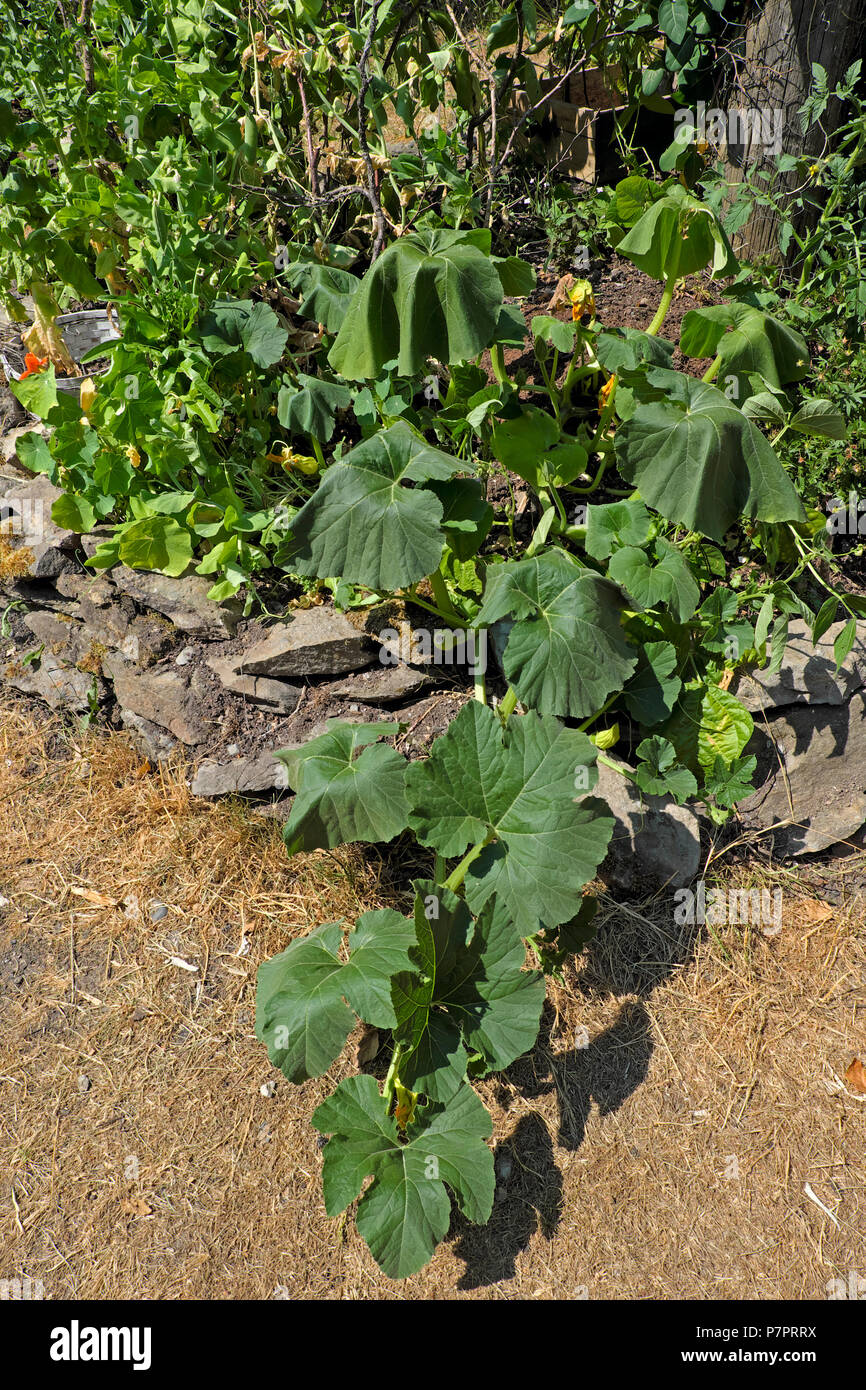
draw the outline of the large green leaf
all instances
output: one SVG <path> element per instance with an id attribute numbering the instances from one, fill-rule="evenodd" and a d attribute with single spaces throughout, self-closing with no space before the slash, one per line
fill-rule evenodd
<path id="1" fill-rule="evenodd" d="M 314 262 L 293 262 L 285 270 L 286 280 L 303 295 L 298 312 L 300 316 L 321 323 L 329 333 L 336 333 L 342 324 L 352 298 L 361 284 L 358 277 L 343 269 Z"/>
<path id="2" fill-rule="evenodd" d="M 377 379 L 385 363 L 396 359 L 399 375 L 412 376 L 421 371 L 431 356 L 446 364 L 473 359 L 493 340 L 503 298 L 502 282 L 492 261 L 466 233 L 442 230 L 412 233 L 400 238 L 373 263 L 352 300 L 328 358 L 332 367 L 348 379 Z"/>
<path id="3" fill-rule="evenodd" d="M 638 547 L 628 546 L 617 550 L 610 559 L 608 571 L 610 578 L 625 589 L 640 609 L 648 609 L 663 603 L 681 623 L 685 621 L 695 612 L 700 596 L 699 586 L 692 575 L 684 558 L 678 550 L 660 538 L 654 545 L 654 557 Z"/>
<path id="4" fill-rule="evenodd" d="M 263 303 L 244 300 L 223 300 L 214 302 L 202 321 L 201 328 L 203 345 L 210 352 L 225 354 L 243 349 L 257 366 L 265 368 L 276 364 L 283 355 L 289 332 L 281 324 L 273 309 Z"/>
<path id="5" fill-rule="evenodd" d="M 376 743 L 378 739 L 396 734 L 400 726 L 388 723 L 361 725 L 332 720 L 326 732 L 297 749 L 282 750 L 275 755 L 287 766 L 289 783 L 297 795 L 282 834 L 291 853 L 353 842 L 372 843 L 387 842 L 406 828 L 408 811 L 404 790 L 406 760 L 390 746 Z"/>
<path id="6" fill-rule="evenodd" d="M 741 755 L 753 732 L 754 722 L 751 715 L 733 694 L 714 686 L 684 691 L 670 720 L 660 731 L 674 746 L 680 761 L 696 772 L 701 768 L 712 771 L 718 758 L 722 758 L 726 766 L 733 764 Z"/>
<path id="7" fill-rule="evenodd" d="M 556 486 L 567 485 L 585 469 L 588 456 L 586 450 L 573 438 L 561 436 L 560 428 L 549 413 L 533 406 L 524 406 L 519 415 L 498 425 L 493 431 L 492 444 L 494 452 L 501 463 L 527 481 L 537 490 L 549 484 Z"/>
<path id="8" fill-rule="evenodd" d="M 361 584 L 377 590 L 392 591 L 423 579 L 439 566 L 445 543 L 442 502 L 430 489 L 405 484 L 447 480 L 458 472 L 469 471 L 469 465 L 427 444 L 402 421 L 356 446 L 340 463 L 329 466 L 318 489 L 292 520 L 289 538 L 276 554 L 277 562 L 297 574 L 322 578 L 338 576 L 350 583 Z"/>
<path id="9" fill-rule="evenodd" d="M 638 404 L 632 417 L 616 432 L 616 459 L 622 476 L 639 488 L 643 500 L 666 517 L 721 542 L 728 527 L 739 517 L 768 521 L 803 521 L 805 512 L 794 488 L 768 441 L 751 421 L 714 386 L 675 372 L 651 368 L 646 375 L 651 386 L 666 387 L 666 399 Z"/>
<path id="10" fill-rule="evenodd" d="M 270 1060 L 295 1084 L 324 1073 L 341 1051 L 358 1017 L 377 1027 L 392 1028 L 397 1024 L 390 996 L 391 978 L 409 966 L 409 948 L 416 938 L 411 921 L 390 908 L 363 913 L 349 939 L 350 956 L 344 963 L 339 956 L 344 931 L 341 923 L 324 924 L 260 966 L 258 973 L 256 1011 L 256 1036 L 267 1045 Z"/>
<path id="11" fill-rule="evenodd" d="M 512 716 L 506 730 L 492 709 L 472 701 L 462 709 L 445 734 L 435 742 L 428 760 L 412 764 L 406 774 L 411 826 L 421 842 L 447 857 L 462 855 L 469 846 L 491 840 L 471 866 L 465 881 L 467 902 L 476 913 L 496 894 L 523 936 L 533 933 L 541 922 L 550 927 L 572 918 L 580 908 L 581 890 L 605 855 L 614 820 L 604 802 L 584 796 L 596 783 L 595 747 L 583 733 L 563 727 L 556 719 L 531 714 Z"/>
<path id="12" fill-rule="evenodd" d="M 626 500 L 621 502 L 605 504 L 590 504 L 587 508 L 587 524 L 585 544 L 587 553 L 599 560 L 607 559 L 618 546 L 643 546 L 649 538 L 652 522 L 650 515 L 643 503 L 637 500 Z"/>
<path id="13" fill-rule="evenodd" d="M 624 600 L 616 587 L 593 571 L 576 566 L 562 551 L 552 550 L 538 556 L 489 568 L 486 598 L 475 622 L 486 627 L 511 614 L 516 620 L 509 635 L 503 658 L 504 673 L 523 701 L 541 712 L 581 718 L 595 712 L 613 690 L 619 689 L 635 669 L 635 653 L 626 642 L 619 623 Z"/>
<path id="14" fill-rule="evenodd" d="M 643 644 L 639 651 L 637 670 L 624 690 L 624 701 L 629 712 L 635 720 L 647 727 L 660 723 L 670 715 L 682 687 L 679 677 L 675 674 L 677 665 L 677 653 L 673 645 L 666 642 L 649 642 Z"/>
<path id="15" fill-rule="evenodd" d="M 737 263 L 729 242 L 714 212 L 705 204 L 696 199 L 678 184 L 674 184 L 665 195 L 649 207 L 617 246 L 618 253 L 624 255 L 646 273 L 658 280 L 663 280 L 670 274 L 677 276 L 692 274 L 712 264 L 714 274 L 728 275 L 736 271 Z"/>
<path id="16" fill-rule="evenodd" d="M 531 1047 L 537 1036 L 546 987 L 539 973 L 524 970 L 525 948 L 516 928 L 502 905 L 488 905 L 475 924 L 464 901 L 447 889 L 427 880 L 414 882 L 417 943 L 410 952 L 412 968 L 395 976 L 392 985 L 394 1009 L 398 1020 L 395 1037 L 402 1050 L 399 1072 L 402 1083 L 437 1100 L 448 1100 L 464 1080 L 469 1052 L 481 1051 L 489 1067 L 502 1070 Z"/>
<path id="17" fill-rule="evenodd" d="M 699 358 L 712 357 L 718 353 L 721 359 L 720 378 L 730 374 L 746 376 L 755 372 L 775 387 L 801 379 L 807 374 L 809 360 L 808 347 L 802 335 L 772 316 L 753 306 L 740 301 L 688 311 L 683 318 L 680 340 L 681 351 L 688 356 Z"/>
<path id="18" fill-rule="evenodd" d="M 293 433 L 304 433 L 322 442 L 329 442 L 334 432 L 337 410 L 349 408 L 352 401 L 352 392 L 344 385 L 304 374 L 298 374 L 298 386 L 281 386 L 278 396 L 277 411 L 279 422 Z"/>
<path id="19" fill-rule="evenodd" d="M 418 1121 L 409 1125 L 404 1142 L 373 1077 L 357 1076 L 341 1082 L 332 1096 L 318 1107 L 311 1120 L 319 1131 L 331 1135 L 324 1152 L 323 1187 L 327 1213 L 335 1217 L 360 1195 L 365 1177 L 375 1179 L 362 1195 L 357 1212 L 357 1227 L 380 1267 L 390 1278 L 403 1278 L 419 1270 L 429 1259 L 450 1225 L 451 1207 L 445 1185 L 452 1190 L 465 1217 L 479 1225 L 489 1220 L 495 1187 L 493 1155 L 484 1142 L 493 1129 L 489 1114 L 470 1086 L 463 1086 L 446 1106 L 425 1106 Z"/>

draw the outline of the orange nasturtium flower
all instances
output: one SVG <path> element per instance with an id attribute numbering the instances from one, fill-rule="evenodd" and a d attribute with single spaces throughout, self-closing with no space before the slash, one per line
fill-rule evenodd
<path id="1" fill-rule="evenodd" d="M 48 362 L 48 357 L 40 358 L 30 351 L 25 354 L 25 369 L 19 379 L 22 380 L 33 374 L 36 374 L 44 368 Z"/>

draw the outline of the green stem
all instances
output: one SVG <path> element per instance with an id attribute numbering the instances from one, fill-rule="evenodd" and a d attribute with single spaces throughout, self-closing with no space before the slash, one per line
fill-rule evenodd
<path id="1" fill-rule="evenodd" d="M 498 711 L 503 723 L 507 722 L 514 710 L 516 706 L 518 699 L 516 692 L 513 687 L 510 687 L 498 705 Z"/>
<path id="2" fill-rule="evenodd" d="M 446 880 L 443 886 L 454 892 L 461 886 L 469 869 L 485 848 L 496 838 L 494 832 L 490 831 L 484 840 L 474 845 L 461 860 Z"/>
<path id="3" fill-rule="evenodd" d="M 719 354 L 713 360 L 706 372 L 701 379 L 703 383 L 711 383 L 717 376 L 721 366 L 721 355 Z"/>
<path id="4" fill-rule="evenodd" d="M 508 378 L 506 373 L 503 348 L 501 344 L 497 343 L 492 345 L 490 350 L 491 356 L 491 364 L 494 375 L 497 381 L 502 385 L 508 385 Z"/>
<path id="5" fill-rule="evenodd" d="M 634 775 L 622 766 L 606 756 L 603 752 L 597 750 L 597 762 L 601 763 L 608 767 L 630 781 L 635 781 Z"/>
<path id="6" fill-rule="evenodd" d="M 438 569 L 429 575 L 428 579 L 431 586 L 436 603 L 441 611 L 459 625 L 461 621 L 460 616 L 457 612 L 448 593 L 444 578 Z"/>
<path id="7" fill-rule="evenodd" d="M 402 1056 L 402 1045 L 398 1043 L 395 1045 L 389 1069 L 385 1080 L 383 1096 L 389 1106 L 393 1097 L 399 1064 Z"/>

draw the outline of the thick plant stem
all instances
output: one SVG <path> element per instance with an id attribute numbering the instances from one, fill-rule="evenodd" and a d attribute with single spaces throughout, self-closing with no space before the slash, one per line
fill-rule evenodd
<path id="1" fill-rule="evenodd" d="M 704 375 L 702 376 L 701 381 L 708 384 L 712 382 L 718 374 L 721 366 L 721 356 L 720 354 L 715 357 Z"/>
<path id="2" fill-rule="evenodd" d="M 458 625 L 463 625 L 463 621 L 454 606 L 449 594 L 443 577 L 440 571 L 436 569 L 428 577 L 438 609 L 451 620 Z"/>
<path id="3" fill-rule="evenodd" d="M 666 278 L 663 293 L 656 313 L 650 325 L 645 331 L 647 336 L 657 336 L 663 324 L 672 303 L 677 275 L 675 269 Z"/>
<path id="4" fill-rule="evenodd" d="M 402 1056 L 402 1045 L 398 1042 L 395 1046 L 390 1065 L 384 1085 L 383 1097 L 389 1105 L 393 1097 L 399 1064 Z"/>
<path id="5" fill-rule="evenodd" d="M 492 370 L 497 381 L 502 385 L 508 385 L 508 378 L 506 372 L 504 358 L 504 353 L 502 345 L 497 343 L 492 345 L 490 349 Z"/>
<path id="6" fill-rule="evenodd" d="M 496 838 L 492 830 L 484 840 L 474 845 L 461 860 L 445 881 L 443 886 L 454 892 L 461 886 L 470 867 L 481 854 L 485 847 Z"/>
<path id="7" fill-rule="evenodd" d="M 516 707 L 518 697 L 513 687 L 509 687 L 507 692 L 498 705 L 498 711 L 501 719 L 505 724 Z"/>

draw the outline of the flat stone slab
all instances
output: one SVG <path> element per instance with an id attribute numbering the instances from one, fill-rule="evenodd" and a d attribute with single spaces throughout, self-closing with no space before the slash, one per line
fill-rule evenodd
<path id="1" fill-rule="evenodd" d="M 3 669 L 3 677 L 8 684 L 23 693 L 38 696 L 54 709 L 66 708 L 78 713 L 84 713 L 91 709 L 94 698 L 101 699 L 105 692 L 104 685 L 98 676 L 78 669 L 46 649 L 37 660 L 24 665 L 18 660 L 10 661 Z"/>
<path id="2" fill-rule="evenodd" d="M 140 606 L 162 613 L 180 631 L 203 640 L 223 640 L 234 635 L 242 612 L 242 602 L 236 599 L 218 603 L 206 598 L 212 584 L 206 577 L 193 574 L 175 577 L 149 572 L 133 570 L 124 565 L 118 565 L 110 571 L 111 580 L 122 592 L 127 594 Z"/>
<path id="3" fill-rule="evenodd" d="M 690 808 L 678 805 L 671 797 L 643 797 L 633 782 L 603 764 L 598 764 L 599 780 L 592 793 L 606 801 L 615 817 L 615 824 L 607 856 L 598 870 L 599 877 L 610 887 L 630 893 L 640 892 L 649 885 L 679 887 L 690 883 L 698 873 L 701 857 L 698 817 Z"/>
<path id="4" fill-rule="evenodd" d="M 342 615 L 327 607 L 313 607 L 294 611 L 287 622 L 274 626 L 263 639 L 254 643 L 237 659 L 236 668 L 239 673 L 291 680 L 298 677 L 322 675 L 336 675 L 358 670 L 370 664 L 375 655 L 369 637 L 357 629 Z"/>
<path id="5" fill-rule="evenodd" d="M 284 790 L 288 788 L 287 769 L 270 751 L 254 757 L 239 758 L 223 763 L 212 761 L 202 763 L 196 772 L 191 788 L 194 795 L 205 797 L 214 797 L 233 794 L 238 795 L 263 793 L 274 790 Z"/>
<path id="6" fill-rule="evenodd" d="M 746 752 L 757 753 L 769 779 L 750 796 L 738 804 L 738 812 L 748 827 L 765 830 L 779 825 L 777 845 L 781 851 L 795 856 L 819 852 L 856 834 L 866 823 L 866 693 L 856 692 L 847 705 L 824 704 L 791 709 L 770 719 L 766 728 L 757 728 Z"/>
<path id="7" fill-rule="evenodd" d="M 184 744 L 193 745 L 203 742 L 212 735 L 213 723 L 202 718 L 200 711 L 203 694 L 203 678 L 199 672 L 174 667 L 145 671 L 129 667 L 118 655 L 106 658 L 105 667 L 113 682 L 115 698 L 123 711 L 128 711 L 167 731 Z"/>
<path id="8" fill-rule="evenodd" d="M 858 622 L 854 646 L 837 674 L 833 643 L 846 624 L 842 621 L 833 624 L 815 646 L 812 641 L 809 627 L 801 618 L 790 621 L 788 640 L 780 670 L 772 675 L 760 670 L 741 676 L 735 695 L 750 712 L 755 713 L 794 704 L 818 704 L 841 705 L 866 684 L 866 622 Z"/>
<path id="9" fill-rule="evenodd" d="M 428 674 L 401 663 L 395 666 L 380 667 L 361 672 L 328 685 L 328 692 L 331 696 L 368 703 L 381 704 L 395 703 L 414 695 L 429 686 L 431 678 Z"/>
<path id="10" fill-rule="evenodd" d="M 0 533 L 5 544 L 13 550 L 20 565 L 20 578 L 51 579 L 70 566 L 72 553 L 78 541 L 78 533 L 55 524 L 50 516 L 55 501 L 62 496 L 62 490 L 52 485 L 43 474 L 14 483 L 0 482 Z"/>
<path id="11" fill-rule="evenodd" d="M 225 689 L 269 710 L 288 715 L 294 713 L 303 692 L 302 687 L 266 677 L 241 673 L 237 668 L 237 658 L 227 657 L 209 657 L 206 664 L 216 675 Z"/>
<path id="12" fill-rule="evenodd" d="M 164 729 L 129 710 L 124 710 L 121 715 L 122 723 L 130 734 L 133 744 L 143 756 L 153 763 L 165 761 L 177 747 L 177 742 Z"/>

